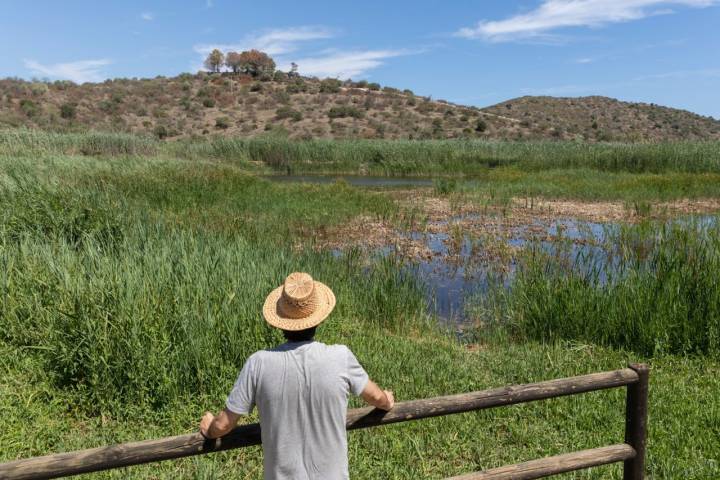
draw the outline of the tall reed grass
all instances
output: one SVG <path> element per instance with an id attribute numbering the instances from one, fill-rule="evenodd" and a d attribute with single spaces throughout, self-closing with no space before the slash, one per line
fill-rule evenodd
<path id="1" fill-rule="evenodd" d="M 606 253 L 571 256 L 556 249 L 550 254 L 544 245 L 534 245 L 520 262 L 521 266 L 509 289 L 501 288 L 488 301 L 496 321 L 514 337 L 552 342 L 562 339 L 600 344 L 635 351 L 645 355 L 682 354 L 720 355 L 720 234 L 718 222 L 695 221 L 623 226 L 607 240 Z"/>
<path id="2" fill-rule="evenodd" d="M 13 155 L 78 153 L 86 155 L 155 155 L 159 153 L 188 159 L 219 159 L 238 162 L 256 162 L 281 173 L 344 173 L 390 175 L 471 175 L 499 166 L 515 166 L 531 170 L 585 168 L 611 172 L 659 173 L 664 172 L 720 173 L 720 145 L 716 142 L 693 142 L 630 144 L 611 143 L 593 144 L 574 142 L 521 142 L 465 140 L 392 141 L 378 140 L 319 140 L 297 141 L 274 135 L 251 138 L 219 138 L 165 142 L 146 137 L 123 134 L 93 132 L 73 134 L 52 133 L 33 130 L 2 130 L 0 134 L 0 153 Z"/>
<path id="3" fill-rule="evenodd" d="M 249 353 L 280 342 L 279 333 L 266 326 L 260 315 L 264 296 L 292 271 L 303 270 L 332 285 L 339 302 L 332 321 L 324 328 L 337 331 L 359 322 L 367 328 L 401 329 L 409 321 L 418 329 L 424 324 L 424 302 L 420 288 L 390 257 L 368 267 L 362 256 L 351 253 L 338 258 L 330 253 L 296 248 L 307 239 L 297 236 L 290 219 L 318 226 L 330 223 L 348 208 L 367 208 L 340 184 L 317 187 L 302 198 L 290 193 L 294 187 L 276 185 L 221 168 L 188 170 L 175 166 L 154 177 L 142 177 L 160 173 L 146 167 L 112 182 L 106 177 L 72 178 L 58 170 L 52 183 L 31 173 L 12 176 L 12 185 L 0 186 L 0 341 L 14 348 L 36 352 L 55 387 L 75 392 L 78 404 L 91 411 L 123 410 L 138 404 L 157 408 L 197 391 L 221 393 Z M 334 217 L 312 209 L 333 197 L 338 210 Z M 251 212 L 269 208 L 269 215 L 253 218 Z M 193 225 L 203 211 L 210 220 Z M 232 217 L 247 216 L 234 226 Z M 223 217 L 228 225 L 214 225 Z"/>

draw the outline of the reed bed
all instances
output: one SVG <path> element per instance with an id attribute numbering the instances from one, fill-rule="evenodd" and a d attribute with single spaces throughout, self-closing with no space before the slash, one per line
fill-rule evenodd
<path id="1" fill-rule="evenodd" d="M 416 318 L 416 327 L 424 325 L 424 301 L 418 285 L 388 257 L 367 270 L 360 255 L 350 253 L 341 257 L 311 249 L 294 253 L 291 236 L 300 234 L 295 223 L 328 224 L 348 210 L 371 208 L 373 198 L 364 204 L 342 185 L 318 188 L 313 200 L 296 202 L 292 195 L 280 195 L 278 186 L 237 173 L 217 171 L 187 177 L 188 171 L 173 169 L 162 179 L 143 180 L 132 174 L 108 189 L 104 176 L 63 180 L 70 184 L 46 184 L 31 176 L 12 175 L 13 187 L 0 187 L 0 253 L 1 341 L 13 347 L 36 349 L 56 387 L 77 391 L 77 403 L 96 411 L 120 407 L 114 403 L 161 405 L 194 391 L 219 391 L 248 354 L 279 341 L 279 335 L 263 323 L 259 313 L 264 296 L 292 270 L 305 270 L 332 284 L 340 301 L 336 316 L 342 319 L 363 318 L 366 327 L 400 329 L 406 320 Z M 266 217 L 218 220 L 218 216 L 231 210 L 251 214 L 266 206 Z M 338 207 L 333 216 L 312 210 L 329 200 Z M 215 215 L 205 215 L 205 223 L 192 225 L 187 221 L 200 217 L 205 207 L 216 208 Z M 273 191 L 276 205 L 267 209 Z M 215 183 L 209 187 L 207 174 Z M 340 328 L 341 321 L 328 328 Z"/>
<path id="2" fill-rule="evenodd" d="M 556 244 L 549 250 L 546 244 L 533 244 L 521 258 L 518 271 L 509 288 L 501 287 L 485 303 L 493 314 L 487 323 L 506 329 L 515 338 L 552 342 L 562 339 L 603 345 L 635 351 L 648 356 L 671 354 L 720 356 L 720 283 L 717 276 L 720 271 L 720 226 L 714 218 L 662 223 L 650 222 L 639 225 L 625 225 L 616 230 L 610 230 L 602 249 L 589 249 L 579 253 L 568 243 L 564 246 Z"/>
<path id="3" fill-rule="evenodd" d="M 640 143 L 636 144 L 606 143 L 591 144 L 576 142 L 520 142 L 469 140 L 388 141 L 382 140 L 315 140 L 297 141 L 273 135 L 251 138 L 221 138 L 184 140 L 167 142 L 130 134 L 93 132 L 72 134 L 53 133 L 34 130 L 2 130 L 0 134 L 0 153 L 19 155 L 39 154 L 130 155 L 154 155 L 161 153 L 174 157 L 193 159 L 220 159 L 229 161 L 260 163 L 270 170 L 286 173 L 333 173 L 395 175 L 473 175 L 491 168 L 506 166 L 535 170 L 584 168 L 607 172 L 654 173 L 672 172 L 703 173 L 720 173 L 720 142 Z"/>

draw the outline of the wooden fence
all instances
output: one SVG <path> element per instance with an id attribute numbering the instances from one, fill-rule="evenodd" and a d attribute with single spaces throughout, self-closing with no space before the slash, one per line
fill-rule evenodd
<path id="1" fill-rule="evenodd" d="M 624 461 L 624 480 L 642 480 L 644 475 L 649 369 L 645 364 L 633 364 L 625 369 L 455 395 L 401 402 L 388 412 L 367 408 L 349 410 L 347 418 L 347 429 L 351 430 L 540 400 L 600 390 L 627 386 L 625 437 L 624 443 L 571 453 L 459 476 L 451 480 L 507 479 L 522 480 L 534 479 L 571 471 Z M 260 428 L 257 423 L 238 427 L 224 437 L 211 441 L 196 433 L 18 460 L 0 464 L 0 479 L 17 480 L 48 479 L 197 455 L 260 444 Z"/>

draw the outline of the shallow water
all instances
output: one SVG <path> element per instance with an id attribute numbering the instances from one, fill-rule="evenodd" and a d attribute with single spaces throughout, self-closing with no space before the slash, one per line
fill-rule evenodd
<path id="1" fill-rule="evenodd" d="M 271 181 L 280 182 L 309 183 L 323 184 L 332 183 L 340 180 L 354 186 L 369 187 L 387 187 L 410 186 L 419 186 L 424 187 L 433 185 L 433 179 L 429 178 L 403 177 L 390 177 L 347 175 L 268 175 L 263 177 Z"/>
<path id="2" fill-rule="evenodd" d="M 408 268 L 426 288 L 429 311 L 447 323 L 462 329 L 468 321 L 464 306 L 468 298 L 486 293 L 491 285 L 503 284 L 508 287 L 517 267 L 513 255 L 506 258 L 486 258 L 482 241 L 465 234 L 459 243 L 454 242 L 447 233 L 426 233 L 410 232 L 409 236 L 415 240 L 423 241 L 432 254 L 429 258 L 415 261 Z M 531 242 L 551 254 L 560 254 L 572 262 L 582 258 L 591 258 L 590 262 L 585 262 L 588 266 L 599 265 L 612 261 L 600 245 L 617 226 L 566 219 L 543 224 L 539 222 L 533 225 L 516 228 L 508 238 L 503 240 L 510 248 L 519 249 Z M 553 241 L 545 240 L 550 236 L 555 237 Z M 385 249 L 384 254 L 393 250 Z M 599 280 L 604 281 L 602 273 Z"/>

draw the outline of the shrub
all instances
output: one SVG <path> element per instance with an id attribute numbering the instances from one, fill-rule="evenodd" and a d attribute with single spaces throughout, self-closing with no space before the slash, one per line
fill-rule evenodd
<path id="1" fill-rule="evenodd" d="M 320 90 L 319 88 L 320 93 L 336 93 L 340 92 L 341 85 L 343 84 L 337 79 L 326 78 L 320 82 Z"/>
<path id="2" fill-rule="evenodd" d="M 263 89 L 262 84 L 257 82 L 255 83 L 253 83 L 250 87 L 250 91 L 253 92 L 261 92 Z"/>
<path id="3" fill-rule="evenodd" d="M 289 118 L 296 122 L 302 120 L 302 113 L 287 106 L 277 109 L 276 114 L 276 119 L 280 120 L 284 119 Z"/>
<path id="4" fill-rule="evenodd" d="M 375 91 L 379 91 L 381 87 L 380 84 L 376 83 L 369 83 L 367 86 L 368 89 Z"/>
<path id="5" fill-rule="evenodd" d="M 484 133 L 487 129 L 487 125 L 485 121 L 481 118 L 479 118 L 476 124 L 475 130 L 480 133 Z"/>
<path id="6" fill-rule="evenodd" d="M 203 102 L 203 106 L 207 108 L 211 108 L 215 107 L 215 103 L 214 99 L 210 98 L 204 98 L 202 104 Z"/>
<path id="7" fill-rule="evenodd" d="M 20 107 L 23 112 L 29 117 L 33 117 L 37 115 L 39 108 L 37 104 L 31 100 L 25 99 L 20 100 Z"/>
<path id="8" fill-rule="evenodd" d="M 284 90 L 278 90 L 273 93 L 272 97 L 279 103 L 288 104 L 291 100 L 290 94 Z"/>
<path id="9" fill-rule="evenodd" d="M 327 114 L 329 118 L 337 118 L 352 117 L 358 119 L 364 117 L 364 112 L 353 106 L 336 106 L 329 109 Z"/>
<path id="10" fill-rule="evenodd" d="M 168 131 L 166 127 L 162 125 L 157 125 L 153 131 L 154 135 L 159 139 L 165 139 L 168 135 Z"/>
<path id="11" fill-rule="evenodd" d="M 307 92 L 308 88 L 306 83 L 302 80 L 298 79 L 291 83 L 286 86 L 286 93 L 291 94 L 302 93 Z"/>
<path id="12" fill-rule="evenodd" d="M 221 129 L 225 129 L 229 128 L 230 124 L 230 119 L 227 117 L 220 117 L 216 119 L 215 127 Z"/>
<path id="13" fill-rule="evenodd" d="M 71 103 L 65 103 L 60 106 L 60 116 L 65 119 L 71 119 L 75 118 L 76 114 L 76 105 Z"/>

